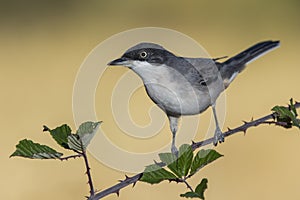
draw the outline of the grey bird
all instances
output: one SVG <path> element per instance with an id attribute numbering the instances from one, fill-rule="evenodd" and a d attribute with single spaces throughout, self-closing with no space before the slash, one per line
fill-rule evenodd
<path id="1" fill-rule="evenodd" d="M 212 108 L 216 127 L 214 137 L 214 146 L 224 141 L 224 136 L 220 128 L 217 117 L 215 104 L 218 97 L 230 84 L 240 72 L 244 69 L 247 64 L 263 55 L 274 48 L 279 46 L 280 41 L 265 41 L 256 44 L 236 55 L 222 62 L 218 61 L 223 58 L 214 59 L 208 58 L 190 58 L 177 56 L 160 45 L 152 43 L 140 43 L 130 48 L 119 58 L 108 63 L 108 65 L 119 65 L 127 67 L 135 72 L 143 81 L 148 96 L 165 112 L 168 117 L 172 136 L 172 145 L 171 149 L 172 153 L 177 154 L 177 149 L 175 143 L 175 139 L 178 126 L 178 121 L 181 116 L 186 115 L 193 115 L 203 113 L 210 105 Z"/>

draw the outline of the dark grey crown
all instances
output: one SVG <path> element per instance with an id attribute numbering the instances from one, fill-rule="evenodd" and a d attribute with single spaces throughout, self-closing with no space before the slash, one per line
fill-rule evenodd
<path id="1" fill-rule="evenodd" d="M 165 49 L 161 46 L 153 43 L 140 43 L 132 47 L 125 52 L 122 57 L 131 60 L 146 61 L 153 64 L 164 64 L 169 57 L 174 57 L 174 54 L 173 54 Z"/>

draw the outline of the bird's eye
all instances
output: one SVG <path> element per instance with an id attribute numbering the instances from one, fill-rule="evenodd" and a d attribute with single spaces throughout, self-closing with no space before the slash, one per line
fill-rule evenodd
<path id="1" fill-rule="evenodd" d="M 140 57 L 142 58 L 146 58 L 148 54 L 147 53 L 146 51 L 142 51 L 141 53 L 140 51 Z"/>
<path id="2" fill-rule="evenodd" d="M 206 84 L 205 80 L 200 80 L 200 85 L 205 86 L 207 86 L 207 82 Z"/>

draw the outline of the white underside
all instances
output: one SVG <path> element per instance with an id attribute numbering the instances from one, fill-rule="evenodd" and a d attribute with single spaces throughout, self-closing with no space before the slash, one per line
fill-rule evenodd
<path id="1" fill-rule="evenodd" d="M 212 103 L 218 96 L 221 92 L 223 90 L 219 88 L 211 88 L 210 92 L 206 91 L 201 91 L 192 87 L 192 85 L 188 82 L 184 76 L 174 69 L 163 65 L 152 65 L 146 62 L 134 61 L 130 67 L 135 72 L 142 78 L 148 94 L 153 101 L 160 107 L 167 112 L 182 115 L 189 115 L 198 114 L 202 112 L 208 108 Z"/>

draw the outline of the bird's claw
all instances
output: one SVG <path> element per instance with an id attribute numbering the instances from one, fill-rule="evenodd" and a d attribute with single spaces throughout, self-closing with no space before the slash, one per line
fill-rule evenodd
<path id="1" fill-rule="evenodd" d="M 218 127 L 215 131 L 213 144 L 215 145 L 213 146 L 217 146 L 218 143 L 220 143 L 224 142 L 224 136 L 222 132 Z"/>

